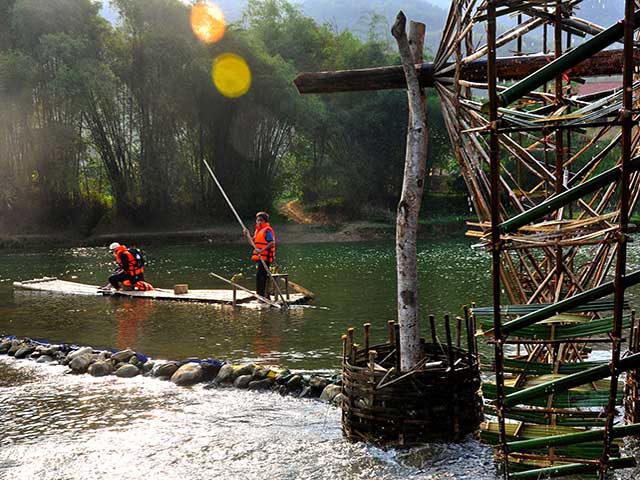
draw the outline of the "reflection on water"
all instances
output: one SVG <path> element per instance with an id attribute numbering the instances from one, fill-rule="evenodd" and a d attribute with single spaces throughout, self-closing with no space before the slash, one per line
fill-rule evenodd
<path id="1" fill-rule="evenodd" d="M 103 284 L 113 267 L 112 258 L 106 248 L 57 249 L 40 252 L 0 252 L 0 278 L 8 280 L 0 283 L 0 332 L 64 342 L 111 348 L 131 347 L 153 357 L 179 359 L 193 356 L 235 361 L 252 360 L 267 363 L 278 363 L 300 369 L 337 368 L 341 352 L 340 336 L 349 327 L 371 322 L 374 339 L 385 339 L 386 321 L 395 317 L 395 249 L 392 243 L 377 244 L 356 244 L 282 245 L 279 251 L 280 270 L 289 273 L 291 279 L 317 293 L 315 304 L 328 309 L 294 308 L 288 311 L 257 311 L 217 307 L 213 305 L 134 300 L 96 296 L 79 297 L 13 290 L 11 281 L 48 276 L 98 285 Z M 446 313 L 460 314 L 462 305 L 473 300 L 484 303 L 488 297 L 488 257 L 469 247 L 470 243 L 463 239 L 451 242 L 424 242 L 419 245 L 418 258 L 421 275 L 421 303 L 423 313 L 436 313 L 440 318 Z M 148 262 L 147 277 L 155 286 L 170 287 L 177 283 L 187 283 L 191 289 L 227 287 L 210 275 L 212 271 L 228 278 L 237 273 L 243 273 L 245 286 L 252 287 L 254 270 L 244 246 L 218 247 L 171 246 L 147 249 Z"/>
<path id="2" fill-rule="evenodd" d="M 0 389 L 0 433 L 4 447 L 0 451 L 0 478 L 6 471 L 11 478 L 72 479 L 160 478 L 165 479 L 296 479 L 301 478 L 386 479 L 423 478 L 494 479 L 491 451 L 473 441 L 460 445 L 431 445 L 403 452 L 387 451 L 343 441 L 340 430 L 339 409 L 317 402 L 229 389 L 177 388 L 170 383 L 148 378 L 125 379 L 64 375 L 62 367 L 49 367 L 3 357 L 0 361 L 0 377 L 9 377 L 12 370 L 29 371 L 38 381 L 25 383 L 17 378 L 6 388 Z"/>

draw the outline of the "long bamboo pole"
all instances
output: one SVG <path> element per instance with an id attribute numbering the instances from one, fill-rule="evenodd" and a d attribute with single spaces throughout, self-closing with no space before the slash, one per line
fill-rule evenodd
<path id="1" fill-rule="evenodd" d="M 243 232 L 248 230 L 246 227 L 230 200 L 216 176 L 207 161 L 203 158 L 202 160 L 207 169 L 214 181 L 227 203 L 243 230 Z M 277 283 L 273 278 L 270 270 L 260 255 L 258 255 L 259 259 L 276 289 L 277 292 L 282 302 L 278 307 L 284 308 L 288 308 L 288 304 L 285 299 Z M 247 238 L 250 242 L 251 246 L 256 249 L 255 243 L 251 237 L 247 235 Z"/>
<path id="2" fill-rule="evenodd" d="M 506 442 L 504 377 L 504 334 L 501 329 L 501 241 L 498 229 L 500 221 L 500 148 L 498 128 L 497 73 L 496 57 L 497 53 L 496 42 L 496 16 L 497 0 L 488 0 L 487 13 L 487 75 L 489 91 L 489 147 L 490 187 L 491 217 L 492 293 L 494 324 L 494 337 L 496 341 L 494 347 L 496 370 L 496 409 L 499 426 L 499 443 L 498 452 L 502 465 L 502 474 L 505 480 L 509 478 L 508 457 L 508 446 Z"/>
<path id="3" fill-rule="evenodd" d="M 506 395 L 503 403 L 507 406 L 511 406 L 525 403 L 527 401 L 545 396 L 551 393 L 556 394 L 581 385 L 608 377 L 611 373 L 610 367 L 607 363 L 590 369 L 547 382 Z M 620 360 L 615 374 L 636 368 L 640 365 L 640 352 L 626 357 Z"/>
<path id="4" fill-rule="evenodd" d="M 527 77 L 513 85 L 498 95 L 498 102 L 500 106 L 506 106 L 510 104 L 554 78 L 561 75 L 565 71 L 575 66 L 586 59 L 601 51 L 613 43 L 617 42 L 624 35 L 624 22 L 618 22 L 587 41 L 581 44 Z M 633 17 L 634 23 L 640 23 L 640 12 L 636 12 Z M 489 113 L 489 101 L 482 106 L 483 111 Z"/>

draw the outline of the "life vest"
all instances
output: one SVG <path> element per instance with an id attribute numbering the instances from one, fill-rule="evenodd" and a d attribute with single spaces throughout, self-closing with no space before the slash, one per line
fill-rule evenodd
<path id="1" fill-rule="evenodd" d="M 124 286 L 133 288 L 133 289 L 141 291 L 148 291 L 155 290 L 153 286 L 149 283 L 145 281 L 139 280 L 134 283 L 133 283 L 129 280 L 124 280 L 122 283 Z"/>
<path id="2" fill-rule="evenodd" d="M 122 245 L 115 250 L 116 260 L 118 264 L 130 277 L 134 279 L 144 273 L 144 258 L 139 250 L 135 249 L 130 249 L 139 254 L 140 260 L 137 260 L 135 256 L 126 246 Z M 124 256 L 126 259 L 126 268 L 123 259 Z"/>
<path id="3" fill-rule="evenodd" d="M 254 236 L 254 243 L 257 249 L 262 249 L 269 243 L 266 238 L 266 233 L 270 230 L 274 243 L 276 238 L 273 230 L 268 222 L 264 222 L 260 227 L 256 226 L 256 230 Z M 275 244 L 271 248 L 264 250 L 258 255 L 257 250 L 253 249 L 252 260 L 255 261 L 259 261 L 260 256 L 266 263 L 271 264 L 275 259 Z"/>

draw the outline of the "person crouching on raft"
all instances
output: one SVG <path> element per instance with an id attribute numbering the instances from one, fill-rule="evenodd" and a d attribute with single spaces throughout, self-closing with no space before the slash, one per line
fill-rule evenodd
<path id="1" fill-rule="evenodd" d="M 269 274 L 265 267 L 268 269 L 275 259 L 275 254 L 276 238 L 273 230 L 269 223 L 269 214 L 262 211 L 256 214 L 256 226 L 253 241 L 255 248 L 253 251 L 252 260 L 257 262 L 256 285 L 256 293 L 261 296 L 265 297 L 267 281 Z M 251 243 L 250 232 L 244 228 L 244 233 L 250 245 Z M 264 264 L 260 261 L 260 257 L 264 260 Z"/>
<path id="2" fill-rule="evenodd" d="M 139 250 L 134 248 L 130 249 L 116 242 L 112 242 L 108 248 L 114 254 L 118 268 L 115 273 L 110 276 L 108 280 L 110 285 L 117 290 L 126 287 L 134 288 L 138 290 L 153 290 L 152 286 L 144 281 L 144 254 Z"/>

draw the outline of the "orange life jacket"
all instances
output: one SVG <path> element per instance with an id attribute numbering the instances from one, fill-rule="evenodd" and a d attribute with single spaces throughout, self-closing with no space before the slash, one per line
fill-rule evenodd
<path id="1" fill-rule="evenodd" d="M 276 238 L 273 230 L 268 222 L 264 222 L 260 227 L 256 226 L 256 230 L 254 236 L 254 243 L 257 249 L 262 249 L 269 243 L 266 239 L 266 233 L 270 230 L 274 243 Z M 270 249 L 263 250 L 258 256 L 257 250 L 253 249 L 252 260 L 257 262 L 261 256 L 266 263 L 271 264 L 275 259 L 275 243 Z"/>
<path id="2" fill-rule="evenodd" d="M 137 267 L 137 263 L 135 258 L 129 251 L 126 246 L 122 245 L 115 250 L 115 254 L 116 260 L 118 264 L 131 278 L 135 278 L 144 273 L 144 267 Z M 122 257 L 124 256 L 127 260 L 127 265 L 125 269 L 124 263 Z"/>
<path id="3" fill-rule="evenodd" d="M 143 291 L 148 291 L 155 290 L 153 286 L 149 283 L 145 281 L 139 280 L 132 284 L 133 283 L 129 280 L 125 280 L 121 283 L 125 286 L 130 287 L 136 290 Z"/>

